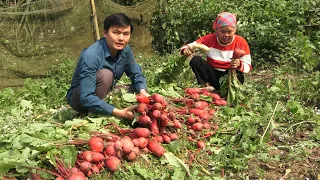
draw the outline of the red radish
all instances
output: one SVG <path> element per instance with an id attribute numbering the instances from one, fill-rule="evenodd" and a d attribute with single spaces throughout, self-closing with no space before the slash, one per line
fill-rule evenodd
<path id="1" fill-rule="evenodd" d="M 195 123 L 196 122 L 196 118 L 193 116 L 189 116 L 187 120 L 187 124 L 191 125 Z"/>
<path id="2" fill-rule="evenodd" d="M 173 120 L 174 126 L 174 127 L 178 129 L 182 128 L 182 126 L 180 122 L 181 121 L 175 120 Z"/>
<path id="3" fill-rule="evenodd" d="M 233 55 L 232 58 L 234 59 L 238 59 L 245 55 L 245 51 L 241 49 L 237 48 L 233 51 Z"/>
<path id="4" fill-rule="evenodd" d="M 54 180 L 64 180 L 66 179 L 61 176 L 59 176 Z"/>
<path id="5" fill-rule="evenodd" d="M 125 155 L 125 158 L 129 161 L 134 161 L 136 159 L 137 155 L 134 151 L 131 151 L 131 152 Z"/>
<path id="6" fill-rule="evenodd" d="M 197 142 L 197 147 L 201 149 L 203 149 L 205 146 L 205 142 L 204 142 L 200 140 Z"/>
<path id="7" fill-rule="evenodd" d="M 82 154 L 84 160 L 90 162 L 92 161 L 92 151 L 84 151 Z"/>
<path id="8" fill-rule="evenodd" d="M 142 113 L 147 111 L 148 109 L 148 108 L 147 104 L 143 103 L 142 103 L 138 104 L 138 105 L 136 109 L 137 112 Z"/>
<path id="9" fill-rule="evenodd" d="M 157 102 L 156 103 L 152 105 L 152 109 L 155 110 L 162 110 L 163 109 L 163 105 L 161 103 Z"/>
<path id="10" fill-rule="evenodd" d="M 130 153 L 131 149 L 132 150 L 134 146 L 134 144 L 133 144 L 131 139 L 123 139 L 121 140 L 122 144 L 122 148 L 123 152 L 127 154 Z"/>
<path id="11" fill-rule="evenodd" d="M 107 168 L 110 172 L 114 172 L 118 170 L 119 166 L 121 165 L 121 161 L 116 157 L 115 156 L 111 156 L 110 158 L 106 160 L 105 164 Z"/>
<path id="12" fill-rule="evenodd" d="M 165 150 L 160 144 L 155 141 L 151 140 L 151 142 L 150 140 L 148 144 L 148 148 L 155 156 L 159 157 L 163 156 L 163 155 L 165 151 Z"/>
<path id="13" fill-rule="evenodd" d="M 88 179 L 86 178 L 84 173 L 80 171 L 79 171 L 75 173 L 70 175 L 70 176 L 67 177 L 67 180 L 84 180 Z"/>
<path id="14" fill-rule="evenodd" d="M 170 120 L 175 120 L 176 116 L 174 112 L 169 112 L 168 116 Z"/>
<path id="15" fill-rule="evenodd" d="M 144 103 L 149 104 L 150 102 L 150 101 L 149 97 L 145 96 L 141 94 L 137 94 L 136 96 L 136 100 L 140 103 Z"/>
<path id="16" fill-rule="evenodd" d="M 90 177 L 92 175 L 92 171 L 90 169 L 86 174 L 87 177 Z"/>
<path id="17" fill-rule="evenodd" d="M 192 125 L 192 130 L 197 131 L 201 131 L 202 129 L 202 125 L 203 127 L 202 123 L 196 123 Z"/>
<path id="18" fill-rule="evenodd" d="M 194 104 L 194 108 L 199 109 L 204 109 L 208 107 L 209 106 L 208 102 L 200 100 L 200 101 L 195 102 Z"/>
<path id="19" fill-rule="evenodd" d="M 206 121 L 202 123 L 204 129 L 209 129 L 210 127 L 210 123 Z"/>
<path id="20" fill-rule="evenodd" d="M 186 88 L 185 91 L 186 93 L 191 95 L 192 94 L 198 94 L 202 91 L 201 90 L 200 88 Z"/>
<path id="21" fill-rule="evenodd" d="M 160 143 L 163 143 L 163 137 L 161 136 L 157 136 L 153 138 L 155 139 L 154 140 Z"/>
<path id="22" fill-rule="evenodd" d="M 219 106 L 223 105 L 221 103 L 221 100 L 215 100 L 214 103 L 215 105 Z"/>
<path id="23" fill-rule="evenodd" d="M 108 145 L 105 149 L 104 151 L 106 155 L 111 156 L 115 156 L 116 154 L 116 150 L 113 142 L 112 144 Z"/>
<path id="24" fill-rule="evenodd" d="M 173 141 L 178 139 L 178 138 L 177 134 L 173 133 L 171 134 L 170 135 L 170 139 Z"/>
<path id="25" fill-rule="evenodd" d="M 156 119 L 153 119 L 151 124 L 150 129 L 153 134 L 154 135 L 158 135 L 159 134 L 159 130 L 158 123 Z"/>
<path id="26" fill-rule="evenodd" d="M 205 112 L 199 115 L 200 120 L 201 119 L 204 120 L 208 120 L 210 117 L 210 115 L 206 112 Z"/>
<path id="27" fill-rule="evenodd" d="M 209 109 L 208 112 L 210 115 L 214 115 L 216 111 L 213 109 Z"/>
<path id="28" fill-rule="evenodd" d="M 162 135 L 163 137 L 163 142 L 166 143 L 170 143 L 171 141 L 170 137 L 167 135 Z"/>
<path id="29" fill-rule="evenodd" d="M 163 103 L 165 101 L 162 95 L 158 94 L 152 94 L 150 98 L 156 103 L 158 102 L 159 103 Z"/>
<path id="30" fill-rule="evenodd" d="M 142 115 L 139 116 L 139 123 L 143 125 L 147 125 L 151 124 L 151 120 L 149 116 L 145 114 L 147 113 L 143 112 Z"/>
<path id="31" fill-rule="evenodd" d="M 151 132 L 150 131 L 149 129 L 145 128 L 135 128 L 134 130 L 134 134 L 137 138 L 142 137 L 148 138 L 149 137 Z"/>
<path id="32" fill-rule="evenodd" d="M 158 118 L 162 115 L 161 114 L 160 110 L 156 110 L 158 109 L 154 110 L 153 109 L 152 116 L 152 117 L 157 118 Z"/>
<path id="33" fill-rule="evenodd" d="M 160 122 L 159 127 L 160 125 L 160 129 L 167 126 L 169 120 L 167 118 L 165 119 L 161 119 Z M 160 130 L 161 133 L 163 130 Z"/>
<path id="34" fill-rule="evenodd" d="M 146 138 L 142 137 L 141 137 L 137 140 L 139 140 L 139 148 L 143 149 L 143 148 L 147 147 L 148 143 L 148 140 Z"/>
<path id="35" fill-rule="evenodd" d="M 119 140 L 115 142 L 114 146 L 116 150 L 116 151 L 121 150 L 122 150 L 122 142 L 123 141 Z"/>
<path id="36" fill-rule="evenodd" d="M 91 137 L 88 143 L 89 146 L 92 151 L 97 152 L 102 152 L 104 148 L 104 143 L 103 139 L 99 137 L 94 136 L 92 137 Z"/>
<path id="37" fill-rule="evenodd" d="M 96 164 L 100 171 L 104 166 L 105 165 L 103 160 L 102 162 L 100 162 L 97 164 Z"/>
<path id="38" fill-rule="evenodd" d="M 70 169 L 70 173 L 73 174 L 78 172 L 80 170 L 78 168 L 74 167 Z"/>
<path id="39" fill-rule="evenodd" d="M 104 156 L 103 154 L 96 152 L 92 152 L 92 162 L 99 162 L 103 161 L 105 157 Z"/>
<path id="40" fill-rule="evenodd" d="M 187 139 L 190 141 L 193 141 L 192 135 L 191 137 L 190 135 Z"/>
<path id="41" fill-rule="evenodd" d="M 193 94 L 190 96 L 194 99 L 199 100 L 200 99 L 200 95 L 198 94 Z"/>
<path id="42" fill-rule="evenodd" d="M 81 162 L 79 166 L 80 166 L 80 170 L 83 172 L 86 172 L 91 169 L 91 163 L 86 161 L 82 161 L 84 162 Z"/>
<path id="43" fill-rule="evenodd" d="M 199 116 L 204 113 L 206 112 L 204 110 L 192 108 L 193 109 L 188 110 L 191 112 L 189 113 L 192 113 L 197 116 Z"/>
<path id="44" fill-rule="evenodd" d="M 212 93 L 211 96 L 213 101 L 218 100 L 220 100 L 221 99 L 219 95 L 214 93 Z"/>
<path id="45" fill-rule="evenodd" d="M 134 147 L 132 150 L 133 153 L 134 151 L 136 155 L 139 155 L 140 154 L 140 150 L 139 147 Z"/>
<path id="46" fill-rule="evenodd" d="M 139 145 L 139 140 L 136 138 L 132 140 L 133 143 L 135 147 L 138 147 Z"/>
<path id="47" fill-rule="evenodd" d="M 92 173 L 97 174 L 101 171 L 100 170 L 99 167 L 95 164 L 93 164 L 91 169 Z"/>
<path id="48" fill-rule="evenodd" d="M 211 94 L 209 90 L 204 88 L 200 90 L 201 92 L 200 93 L 206 96 L 210 96 Z"/>
<path id="49" fill-rule="evenodd" d="M 132 139 L 128 136 L 124 136 L 123 139 L 127 139 L 132 141 Z"/>
<path id="50" fill-rule="evenodd" d="M 221 99 L 220 102 L 221 106 L 226 106 L 227 105 L 227 101 L 226 101 L 223 99 Z"/>

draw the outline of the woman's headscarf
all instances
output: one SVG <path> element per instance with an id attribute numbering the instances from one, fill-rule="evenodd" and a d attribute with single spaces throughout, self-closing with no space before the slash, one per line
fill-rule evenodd
<path id="1" fill-rule="evenodd" d="M 213 29 L 216 30 L 220 28 L 220 27 L 227 26 L 231 26 L 235 28 L 236 28 L 236 23 L 237 25 L 236 19 L 236 15 L 231 13 L 225 12 L 221 12 L 223 13 L 219 13 L 213 24 Z"/>

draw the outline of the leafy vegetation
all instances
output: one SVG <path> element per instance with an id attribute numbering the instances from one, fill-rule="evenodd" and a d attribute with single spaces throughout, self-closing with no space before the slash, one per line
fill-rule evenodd
<path id="1" fill-rule="evenodd" d="M 255 67 L 251 73 L 245 76 L 245 82 L 242 88 L 243 96 L 236 105 L 215 107 L 217 112 L 212 120 L 219 126 L 215 134 L 205 139 L 205 149 L 200 149 L 192 142 L 188 140 L 188 134 L 183 130 L 176 132 L 180 135 L 179 140 L 164 145 L 166 152 L 163 157 L 157 158 L 149 154 L 142 154 L 135 162 L 124 162 L 120 169 L 114 173 L 103 170 L 101 174 L 95 175 L 91 179 L 183 179 L 262 179 L 266 178 L 275 179 L 286 178 L 317 179 L 319 175 L 320 151 L 319 147 L 320 135 L 320 71 L 311 71 L 314 61 L 317 35 L 310 38 L 303 35 L 300 25 L 304 23 L 302 15 L 312 4 L 316 5 L 317 1 L 294 2 L 290 1 L 245 1 L 240 2 L 198 1 L 189 0 L 182 2 L 170 0 L 166 2 L 160 0 L 152 22 L 157 24 L 151 28 L 158 51 L 171 52 L 163 56 L 139 54 L 137 58 L 146 76 L 150 93 L 158 93 L 166 97 L 184 97 L 184 88 L 198 86 L 186 59 L 180 56 L 176 50 L 178 46 L 210 31 L 211 21 L 214 15 L 223 10 L 239 12 L 240 23 L 238 32 L 248 38 L 253 50 L 253 63 L 263 65 Z M 14 177 L 18 179 L 26 179 L 37 173 L 44 179 L 54 179 L 52 175 L 38 168 L 52 170 L 56 164 L 55 157 L 60 156 L 67 165 L 74 165 L 77 152 L 88 148 L 81 140 L 88 140 L 93 132 L 114 132 L 114 129 L 105 127 L 111 123 L 116 124 L 123 128 L 132 128 L 132 123 L 110 116 L 90 116 L 80 117 L 66 104 L 65 95 L 69 86 L 76 60 L 66 60 L 57 66 L 43 79 L 26 79 L 24 87 L 16 90 L 8 88 L 0 90 L 0 177 Z M 123 107 L 135 104 L 123 90 L 116 90 L 105 99 Z M 120 85 L 127 84 L 130 80 L 125 77 L 119 81 Z M 271 59 L 276 59 L 280 64 L 267 63 Z M 281 26 L 274 23 L 276 21 L 281 22 Z M 203 9 L 200 13 L 197 8 Z M 190 32 L 190 28 L 196 31 Z"/>

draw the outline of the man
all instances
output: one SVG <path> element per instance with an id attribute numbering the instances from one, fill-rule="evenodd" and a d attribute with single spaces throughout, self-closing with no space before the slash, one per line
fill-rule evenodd
<path id="1" fill-rule="evenodd" d="M 146 80 L 140 67 L 135 60 L 130 47 L 128 44 L 133 28 L 130 18 L 120 12 L 107 17 L 104 22 L 104 28 L 103 33 L 104 37 L 99 40 L 82 52 L 80 56 L 72 79 L 71 86 L 67 93 L 67 102 L 73 109 L 81 113 L 91 112 L 106 115 L 113 115 L 118 117 L 133 120 L 135 114 L 131 111 L 137 106 L 133 106 L 123 109 L 118 109 L 104 101 L 105 96 L 109 93 L 124 73 L 129 77 L 136 92 L 146 96 L 150 96 L 147 92 Z"/>

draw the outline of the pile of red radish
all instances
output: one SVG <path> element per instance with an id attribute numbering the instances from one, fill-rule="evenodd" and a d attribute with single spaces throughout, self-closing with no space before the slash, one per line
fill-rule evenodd
<path id="1" fill-rule="evenodd" d="M 123 161 L 133 161 L 142 153 L 151 153 L 158 158 L 164 155 L 166 149 L 160 144 L 170 142 L 179 139 L 178 134 L 187 137 L 191 141 L 200 149 L 205 148 L 205 138 L 213 135 L 218 128 L 217 124 L 213 122 L 216 110 L 213 107 L 226 105 L 226 101 L 217 94 L 209 92 L 208 90 L 200 88 L 187 88 L 184 98 L 168 98 L 168 102 L 161 94 L 153 94 L 149 97 L 137 95 L 138 106 L 135 110 L 136 114 L 138 115 L 136 119 L 138 127 L 124 130 L 116 127 L 120 135 L 116 135 L 111 133 L 99 133 L 93 134 L 87 144 L 89 149 L 78 152 L 76 166 L 61 175 L 57 178 L 71 180 L 74 173 L 79 175 L 79 179 L 92 176 L 92 174 L 97 174 L 104 169 L 113 172 L 117 171 L 121 165 Z M 212 97 L 212 102 L 201 100 L 201 96 Z"/>

